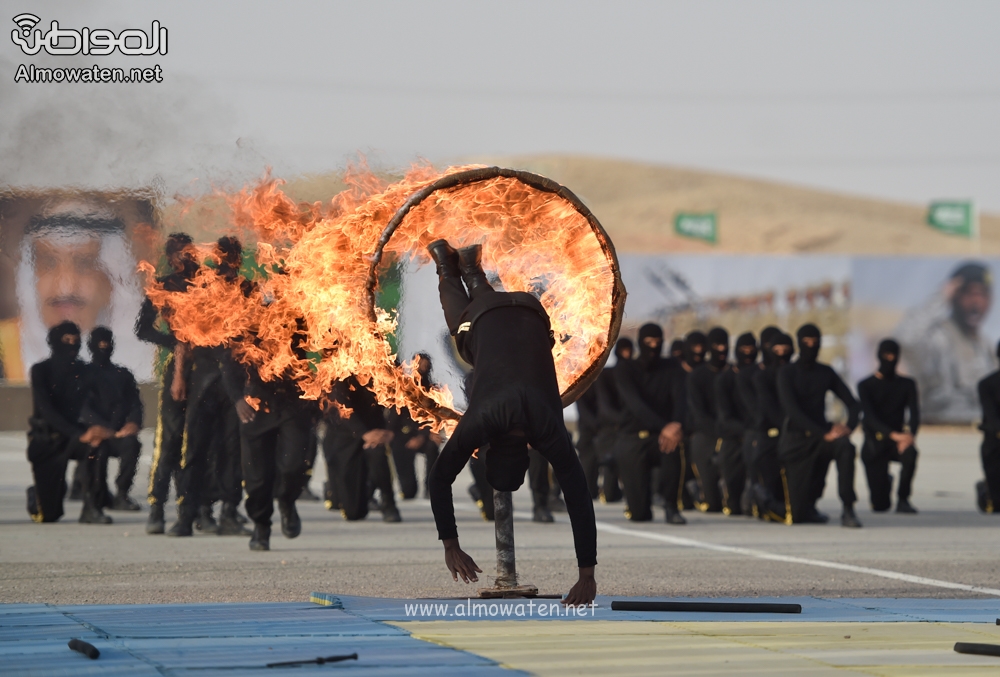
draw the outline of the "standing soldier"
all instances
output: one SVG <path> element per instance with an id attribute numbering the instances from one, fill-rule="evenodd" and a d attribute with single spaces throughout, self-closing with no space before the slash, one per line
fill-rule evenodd
<path id="1" fill-rule="evenodd" d="M 875 374 L 860 382 L 858 388 L 863 415 L 862 425 L 865 433 L 865 440 L 861 456 L 866 470 L 872 506 L 875 513 L 890 509 L 892 478 L 888 470 L 890 461 L 900 462 L 902 466 L 898 490 L 897 513 L 917 513 L 908 500 L 916 467 L 917 453 L 914 442 L 920 423 L 920 414 L 916 383 L 913 379 L 898 375 L 896 371 L 900 355 L 900 346 L 895 340 L 887 339 L 880 343 L 877 353 L 879 367 Z"/>
<path id="2" fill-rule="evenodd" d="M 150 475 L 148 499 L 151 508 L 146 527 L 147 534 L 163 534 L 165 530 L 164 505 L 167 499 L 171 477 L 179 471 L 183 444 L 186 413 L 185 385 L 190 373 L 190 365 L 185 365 L 183 359 L 184 347 L 177 341 L 166 322 L 158 322 L 157 310 L 148 297 L 144 299 L 134 330 L 139 339 L 155 344 L 167 351 L 159 397 L 158 416 Z M 165 254 L 172 273 L 156 280 L 166 291 L 179 292 L 186 291 L 198 267 L 191 237 L 184 233 L 173 233 L 166 239 Z M 169 315 L 169 308 L 163 311 Z"/>

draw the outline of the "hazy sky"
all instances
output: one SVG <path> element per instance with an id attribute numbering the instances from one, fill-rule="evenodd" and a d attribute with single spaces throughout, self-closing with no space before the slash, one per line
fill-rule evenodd
<path id="1" fill-rule="evenodd" d="M 15 184 L 144 182 L 156 176 L 170 191 L 195 178 L 241 178 L 258 174 L 270 163 L 279 174 L 334 169 L 359 150 L 392 167 L 423 157 L 438 163 L 481 154 L 574 153 L 703 168 L 914 202 L 943 197 L 976 197 L 984 209 L 1000 212 L 1000 48 L 1000 2 L 758 2 L 527 2 L 177 2 L 2 2 L 9 32 L 13 15 L 28 11 L 69 28 L 145 28 L 156 18 L 169 30 L 169 54 L 155 57 L 26 57 L 4 32 L 0 50 L 0 181 Z M 16 67 L 20 65 L 161 65 L 163 84 L 12 84 Z"/>

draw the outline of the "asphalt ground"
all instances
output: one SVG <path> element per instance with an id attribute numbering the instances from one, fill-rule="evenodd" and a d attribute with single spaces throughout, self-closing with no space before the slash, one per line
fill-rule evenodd
<path id="1" fill-rule="evenodd" d="M 817 596 L 822 597 L 1000 597 L 1000 516 L 977 513 L 973 486 L 982 475 L 978 456 L 979 436 L 971 431 L 928 430 L 917 441 L 921 453 L 912 500 L 920 515 L 873 514 L 868 507 L 867 488 L 860 460 L 857 467 L 858 514 L 865 526 L 858 531 L 839 527 L 834 469 L 819 507 L 831 515 L 831 524 L 786 526 L 743 518 L 687 512 L 688 526 L 664 525 L 662 510 L 655 510 L 657 522 L 633 525 L 622 515 L 622 505 L 595 505 L 599 527 L 598 584 L 601 595 L 689 597 Z M 476 586 L 453 582 L 445 568 L 427 500 L 400 501 L 402 524 L 384 524 L 377 513 L 352 524 L 317 503 L 299 503 L 304 526 L 300 538 L 287 541 L 276 527 L 268 553 L 249 552 L 247 538 L 200 535 L 179 539 L 144 534 L 145 513 L 112 512 L 115 522 L 107 526 L 77 524 L 80 502 L 67 501 L 67 515 L 58 524 L 34 524 L 25 511 L 25 488 L 32 482 L 23 433 L 1 433 L 0 438 L 0 603 L 90 604 L 301 601 L 317 590 L 348 595 L 407 598 L 468 596 Z M 516 523 L 517 562 L 522 581 L 537 585 L 543 593 L 565 593 L 575 579 L 575 560 L 568 520 L 562 513 L 555 524 L 536 524 L 521 518 Z M 493 525 L 482 521 L 464 490 L 472 479 L 461 477 L 455 491 L 462 545 L 486 572 L 479 585 L 489 584 L 495 554 Z M 152 446 L 148 430 L 143 435 L 143 457 L 133 497 L 142 499 Z M 531 496 L 524 488 L 514 496 L 518 515 L 530 514 Z M 311 488 L 319 493 L 324 470 L 320 464 Z"/>

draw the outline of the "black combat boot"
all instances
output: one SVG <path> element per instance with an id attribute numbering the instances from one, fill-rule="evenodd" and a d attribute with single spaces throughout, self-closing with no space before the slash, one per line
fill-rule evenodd
<path id="1" fill-rule="evenodd" d="M 271 529 L 270 525 L 255 523 L 252 537 L 249 543 L 250 550 L 255 551 L 269 551 L 269 542 Z"/>
<path id="2" fill-rule="evenodd" d="M 211 504 L 199 506 L 198 514 L 193 523 L 194 528 L 203 533 L 210 534 L 218 534 L 219 526 L 213 515 L 213 508 Z"/>
<path id="3" fill-rule="evenodd" d="M 151 505 L 150 513 L 145 528 L 147 534 L 153 535 L 164 534 L 165 528 L 165 523 L 164 510 L 162 504 L 156 503 Z"/>
<path id="4" fill-rule="evenodd" d="M 459 259 L 457 251 L 444 239 L 439 239 L 429 244 L 427 248 L 436 265 L 436 271 L 439 277 L 461 278 L 461 273 L 459 266 Z"/>
<path id="5" fill-rule="evenodd" d="M 79 520 L 80 523 L 102 524 L 111 524 L 113 521 L 111 517 L 105 514 L 101 508 L 87 502 L 85 502 Z"/>
<path id="6" fill-rule="evenodd" d="M 290 502 L 282 500 L 278 500 L 278 505 L 281 516 L 281 529 L 284 536 L 288 538 L 293 539 L 300 535 L 301 531 L 301 521 L 294 502 Z"/>
<path id="7" fill-rule="evenodd" d="M 477 290 L 487 287 L 491 287 L 481 264 L 482 256 L 482 245 L 473 245 L 458 250 L 459 269 L 463 280 L 469 292 L 470 297 L 475 298 Z"/>
<path id="8" fill-rule="evenodd" d="M 855 513 L 852 505 L 844 504 L 841 519 L 841 523 L 843 527 L 854 528 L 861 528 L 862 526 Z"/>
<path id="9" fill-rule="evenodd" d="M 195 514 L 193 510 L 182 505 L 178 506 L 178 515 L 177 520 L 166 532 L 166 536 L 177 537 L 188 537 L 193 536 L 193 523 L 195 519 Z"/>
<path id="10" fill-rule="evenodd" d="M 251 535 L 251 531 L 245 527 L 238 519 L 236 505 L 229 503 L 223 503 L 220 514 L 218 531 L 217 533 L 222 536 L 228 536 L 233 535 L 244 536 Z"/>

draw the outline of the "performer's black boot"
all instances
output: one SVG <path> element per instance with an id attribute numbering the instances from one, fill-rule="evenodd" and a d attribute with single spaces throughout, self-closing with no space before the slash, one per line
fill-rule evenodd
<path id="1" fill-rule="evenodd" d="M 284 536 L 290 539 L 294 539 L 301 534 L 301 521 L 294 502 L 285 501 L 279 499 L 278 502 L 279 511 L 281 516 L 281 529 Z"/>
<path id="2" fill-rule="evenodd" d="M 271 530 L 271 526 L 260 523 L 255 523 L 252 537 L 249 543 L 250 550 L 255 551 L 269 551 L 269 542 Z"/>
<path id="3" fill-rule="evenodd" d="M 457 251 L 444 239 L 439 239 L 429 244 L 427 248 L 436 265 L 436 271 L 439 277 L 444 277 L 461 278 L 461 273 L 459 266 L 459 259 Z"/>
<path id="4" fill-rule="evenodd" d="M 195 519 L 195 512 L 181 504 L 178 508 L 177 521 L 167 530 L 166 535 L 173 537 L 189 537 L 193 535 L 193 523 Z"/>
<path id="5" fill-rule="evenodd" d="M 150 513 L 145 527 L 146 533 L 151 535 L 164 534 L 165 528 L 165 521 L 164 510 L 162 504 L 156 503 L 151 505 Z"/>
<path id="6" fill-rule="evenodd" d="M 470 297 L 476 297 L 478 289 L 491 288 L 481 264 L 482 256 L 482 245 L 473 245 L 458 250 L 459 268 L 464 282 L 469 292 Z"/>
<path id="7" fill-rule="evenodd" d="M 231 503 L 223 503 L 218 522 L 219 523 L 218 534 L 223 536 L 234 535 L 246 536 L 251 534 L 250 530 L 243 526 L 237 518 L 237 514 L 236 505 Z"/>

